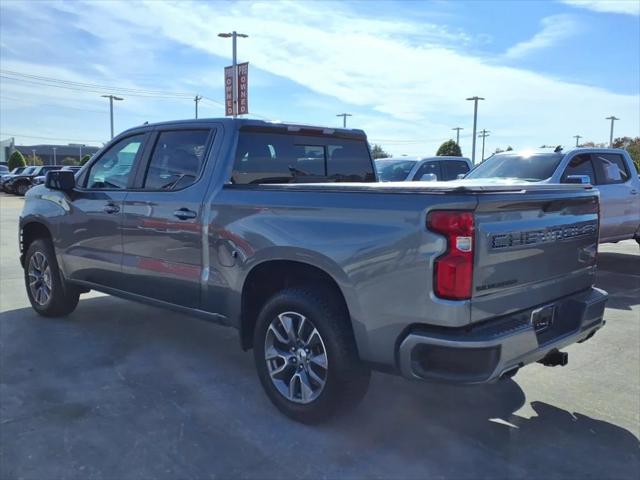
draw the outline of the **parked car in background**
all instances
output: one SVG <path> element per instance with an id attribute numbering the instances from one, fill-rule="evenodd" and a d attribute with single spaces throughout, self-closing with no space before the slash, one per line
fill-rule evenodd
<path id="1" fill-rule="evenodd" d="M 48 172 L 45 184 L 28 191 L 20 219 L 20 255 L 28 297 L 35 311 L 44 316 L 62 316 L 76 309 L 80 293 L 93 289 L 194 315 L 238 329 L 241 347 L 253 350 L 259 378 L 268 397 L 282 412 L 301 422 L 317 422 L 358 403 L 368 388 L 371 368 L 402 374 L 406 378 L 482 384 L 512 375 L 524 365 L 538 361 L 548 365 L 566 365 L 564 346 L 590 338 L 602 325 L 607 294 L 595 287 L 598 228 L 598 193 L 589 185 L 518 184 L 463 186 L 458 182 L 377 183 L 364 131 L 280 124 L 245 119 L 202 119 L 140 126 L 118 135 L 76 175 L 63 171 Z"/>
<path id="2" fill-rule="evenodd" d="M 1 186 L 3 191 L 6 193 L 12 193 L 8 188 L 8 182 L 15 177 L 23 175 L 27 175 L 34 171 L 38 167 L 32 166 L 25 167 L 19 167 L 15 169 L 11 173 L 2 176 L 2 182 Z"/>
<path id="3" fill-rule="evenodd" d="M 10 177 L 3 185 L 4 192 L 16 194 L 22 196 L 32 187 L 32 179 L 38 176 L 44 175 L 47 171 L 54 170 L 59 170 L 61 166 L 45 165 L 44 166 L 28 167 L 28 169 L 17 175 Z"/>
<path id="4" fill-rule="evenodd" d="M 13 176 L 17 175 L 23 172 L 27 167 L 17 167 L 10 171 L 11 172 L 6 172 L 1 175 L 0 176 L 0 188 L 2 188 L 4 184 L 5 180 L 6 181 Z"/>
<path id="5" fill-rule="evenodd" d="M 400 181 L 447 181 L 457 179 L 461 174 L 465 174 L 471 170 L 471 163 L 469 159 L 464 157 L 442 156 L 434 157 L 403 157 L 381 158 L 374 161 L 379 180 L 383 182 Z"/>
<path id="6" fill-rule="evenodd" d="M 469 180 L 486 179 L 513 179 L 519 181 L 543 183 L 574 183 L 578 180 L 576 176 L 588 177 L 588 181 L 600 190 L 600 242 L 604 243 L 630 239 L 636 239 L 640 245 L 640 178 L 633 162 L 627 151 L 620 149 L 586 148 L 575 148 L 567 151 L 547 152 L 507 152 L 494 155 L 477 166 L 464 178 Z"/>
<path id="7" fill-rule="evenodd" d="M 31 187 L 35 186 L 36 185 L 43 184 L 45 181 L 46 175 L 46 171 L 45 174 L 35 177 L 34 176 L 31 180 Z M 76 172 L 80 170 L 82 166 L 70 166 L 66 165 L 68 166 L 62 166 L 59 170 Z"/>
<path id="8" fill-rule="evenodd" d="M 0 175 L 8 174 L 9 173 L 9 169 L 6 165 L 2 164 L 1 166 L 0 164 Z"/>

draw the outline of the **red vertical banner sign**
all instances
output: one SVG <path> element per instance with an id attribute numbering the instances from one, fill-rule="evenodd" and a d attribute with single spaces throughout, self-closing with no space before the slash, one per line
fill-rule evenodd
<path id="1" fill-rule="evenodd" d="M 237 75 L 238 115 L 249 114 L 248 103 L 248 67 L 249 63 L 245 62 L 237 65 L 238 72 Z"/>
<path id="2" fill-rule="evenodd" d="M 225 116 L 231 116 L 234 114 L 233 101 L 233 66 L 224 67 L 225 100 Z"/>

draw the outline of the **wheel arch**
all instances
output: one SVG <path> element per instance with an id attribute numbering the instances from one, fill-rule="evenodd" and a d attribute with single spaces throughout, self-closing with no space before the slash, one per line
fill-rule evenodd
<path id="1" fill-rule="evenodd" d="M 40 221 L 35 220 L 25 221 L 22 225 L 21 224 L 19 242 L 20 250 L 20 261 L 22 266 L 24 267 L 24 257 L 31 243 L 40 238 L 48 239 L 53 242 L 53 237 L 49 228 L 49 227 Z"/>
<path id="2" fill-rule="evenodd" d="M 253 335 L 257 317 L 262 306 L 272 295 L 286 287 L 300 285 L 314 285 L 328 289 L 340 303 L 351 320 L 353 313 L 350 308 L 342 288 L 336 279 L 324 269 L 312 264 L 296 260 L 274 259 L 264 261 L 253 266 L 245 278 L 242 289 L 240 311 L 240 336 L 241 346 L 244 351 L 252 348 Z M 353 333 L 353 322 L 349 321 L 350 327 Z"/>

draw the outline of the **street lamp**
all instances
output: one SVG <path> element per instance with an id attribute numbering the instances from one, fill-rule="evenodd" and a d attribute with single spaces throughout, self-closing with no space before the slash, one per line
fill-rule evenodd
<path id="1" fill-rule="evenodd" d="M 57 147 L 54 147 L 52 148 L 53 152 L 53 165 L 55 166 L 57 165 L 56 152 Z"/>
<path id="2" fill-rule="evenodd" d="M 460 130 L 461 130 L 465 129 L 461 127 L 456 127 L 451 129 L 454 130 L 457 132 L 456 135 L 456 145 L 460 146 L 459 145 L 459 140 Z"/>
<path id="3" fill-rule="evenodd" d="M 248 38 L 248 35 L 239 33 L 235 31 L 229 33 L 219 33 L 217 37 L 226 38 L 232 38 L 232 67 L 233 77 L 232 94 L 233 114 L 233 118 L 237 117 L 238 108 L 237 101 L 237 38 Z"/>
<path id="4" fill-rule="evenodd" d="M 478 101 L 481 100 L 485 100 L 484 98 L 476 96 L 465 99 L 468 101 L 474 101 L 474 116 L 472 140 L 472 164 L 475 165 L 475 160 L 476 138 L 477 117 Z"/>
<path id="5" fill-rule="evenodd" d="M 579 139 L 583 137 L 579 135 L 575 135 L 572 137 L 576 139 L 576 143 L 575 146 L 578 147 L 579 147 Z"/>
<path id="6" fill-rule="evenodd" d="M 617 120 L 621 120 L 613 115 L 609 117 L 606 117 L 606 119 L 611 121 L 610 134 L 610 138 L 609 147 L 612 148 L 613 148 L 613 140 L 614 122 Z"/>
<path id="7" fill-rule="evenodd" d="M 103 98 L 109 98 L 110 108 L 110 121 L 111 139 L 113 139 L 114 135 L 114 129 L 113 110 L 113 102 L 114 100 L 119 101 L 125 100 L 123 98 L 112 95 L 102 95 Z"/>
<path id="8" fill-rule="evenodd" d="M 351 115 L 353 114 L 345 113 L 335 115 L 338 117 L 342 117 L 343 119 L 343 128 L 347 129 L 346 128 L 346 121 L 347 117 L 353 116 Z"/>

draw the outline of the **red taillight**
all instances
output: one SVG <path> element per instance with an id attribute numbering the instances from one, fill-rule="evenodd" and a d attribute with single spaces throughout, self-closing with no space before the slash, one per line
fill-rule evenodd
<path id="1" fill-rule="evenodd" d="M 427 225 L 430 230 L 444 235 L 447 239 L 447 251 L 435 260 L 434 285 L 434 290 L 437 296 L 445 299 L 460 300 L 471 298 L 472 291 L 473 267 L 474 221 L 473 213 L 466 211 L 443 211 L 430 212 L 427 219 Z"/>

